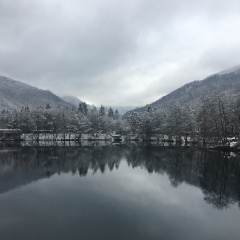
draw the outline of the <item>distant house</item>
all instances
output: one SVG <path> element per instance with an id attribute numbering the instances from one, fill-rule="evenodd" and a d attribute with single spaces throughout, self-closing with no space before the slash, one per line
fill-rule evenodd
<path id="1" fill-rule="evenodd" d="M 0 129 L 0 141 L 17 141 L 21 140 L 21 136 L 22 132 L 20 129 Z"/>
<path id="2" fill-rule="evenodd" d="M 4 129 L 8 128 L 7 125 L 4 124 L 0 122 L 0 129 Z"/>

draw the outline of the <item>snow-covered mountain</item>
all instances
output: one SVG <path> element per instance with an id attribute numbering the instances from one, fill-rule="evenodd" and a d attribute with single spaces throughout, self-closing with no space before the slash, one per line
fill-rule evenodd
<path id="1" fill-rule="evenodd" d="M 84 102 L 78 98 L 74 96 L 64 96 L 60 98 L 62 98 L 62 99 L 68 103 L 69 103 L 74 106 L 78 108 L 79 104 L 80 103 Z M 88 104 L 87 105 L 88 109 L 91 109 L 92 107 L 92 105 Z"/>
<path id="2" fill-rule="evenodd" d="M 237 66 L 236 66 L 232 68 L 227 69 L 219 72 L 218 74 L 223 75 L 224 74 L 233 73 L 237 73 L 235 74 L 240 73 L 240 65 L 239 65 Z"/>
<path id="3" fill-rule="evenodd" d="M 79 103 L 84 102 L 78 98 L 74 96 L 62 96 L 61 98 L 65 101 L 77 107 L 79 106 Z"/>
<path id="4" fill-rule="evenodd" d="M 117 109 L 120 115 L 124 115 L 126 112 L 134 108 L 133 106 L 104 106 L 106 111 L 107 110 L 111 107 L 113 107 L 111 108 L 115 110 Z M 84 102 L 78 98 L 74 96 L 64 96 L 60 98 L 64 99 L 63 100 L 75 106 L 76 107 L 80 106 L 79 105 L 79 103 Z M 87 104 L 88 108 L 91 109 L 92 107 L 91 105 Z M 99 106 L 95 106 L 99 109 L 101 107 Z"/>
<path id="5" fill-rule="evenodd" d="M 135 107 L 131 106 L 104 106 L 106 109 L 110 109 L 108 108 L 111 107 L 115 112 L 116 108 L 121 116 L 122 114 L 122 116 L 127 112 L 133 109 Z"/>
<path id="6" fill-rule="evenodd" d="M 22 106 L 31 108 L 35 108 L 40 106 L 45 107 L 48 103 L 52 107 L 63 106 L 67 106 L 71 105 L 51 92 L 47 90 L 42 90 L 19 81 L 13 80 L 3 76 L 0 76 L 0 110 L 20 109 Z"/>
<path id="7" fill-rule="evenodd" d="M 169 94 L 150 104 L 148 104 L 154 108 L 164 108 L 166 109 L 175 104 L 180 104 L 184 107 L 188 107 L 193 110 L 198 108 L 201 103 L 203 98 L 215 94 L 219 94 L 232 99 L 240 97 L 240 66 L 234 68 L 222 71 L 216 74 L 210 76 L 204 79 L 191 82 L 177 89 Z M 141 112 L 145 111 L 146 107 L 147 106 L 139 108 L 133 110 L 137 112 Z"/>

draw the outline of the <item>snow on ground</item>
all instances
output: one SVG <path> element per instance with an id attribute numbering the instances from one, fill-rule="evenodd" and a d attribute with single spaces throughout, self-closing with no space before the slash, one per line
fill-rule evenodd
<path id="1" fill-rule="evenodd" d="M 61 133 L 57 134 L 47 133 L 34 134 L 30 133 L 32 134 L 22 134 L 22 135 L 21 139 L 25 141 L 37 141 L 35 140 L 44 141 L 70 141 L 85 140 L 89 141 L 104 140 L 112 140 L 111 136 L 107 134 L 81 134 L 81 135 L 74 133 Z"/>

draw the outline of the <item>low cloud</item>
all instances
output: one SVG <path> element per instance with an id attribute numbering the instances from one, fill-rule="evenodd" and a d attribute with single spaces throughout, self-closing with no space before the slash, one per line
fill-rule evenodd
<path id="1" fill-rule="evenodd" d="M 239 0 L 204 0 L 199 2 L 187 0 L 182 1 L 150 0 L 116 1 L 78 0 L 61 1 L 0 0 L 0 56 L 0 74 L 13 78 L 44 89 L 48 89 L 59 95 L 73 95 L 97 105 L 128 105 L 139 106 L 154 101 L 184 84 L 191 81 L 204 78 L 208 75 L 240 63 L 240 31 L 240 18 L 239 14 L 240 4 Z"/>

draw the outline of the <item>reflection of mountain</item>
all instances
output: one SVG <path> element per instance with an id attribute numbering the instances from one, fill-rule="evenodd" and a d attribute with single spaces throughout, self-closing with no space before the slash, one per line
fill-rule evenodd
<path id="1" fill-rule="evenodd" d="M 183 182 L 201 188 L 204 194 L 204 200 L 218 208 L 223 208 L 228 206 L 232 203 L 238 202 L 240 198 L 240 162 L 238 157 L 230 157 L 221 153 L 217 153 L 199 150 L 195 150 L 192 148 L 149 146 L 132 146 L 121 145 L 117 146 L 87 147 L 89 146 L 79 147 L 19 147 L 17 151 L 0 151 L 0 194 L 14 188 L 51 175 L 55 173 L 69 173 L 67 172 L 77 173 L 81 176 L 85 176 L 90 168 L 95 172 L 99 170 L 103 173 L 107 168 L 111 170 L 119 167 L 121 159 L 126 159 L 128 164 L 133 167 L 143 167 L 150 173 L 155 172 L 161 174 L 165 173 L 169 176 L 172 186 L 176 187 Z"/>
<path id="2" fill-rule="evenodd" d="M 78 172 L 80 176 L 84 176 L 87 174 L 90 167 L 95 172 L 99 170 L 103 173 L 107 166 L 111 171 L 114 167 L 118 168 L 121 158 L 121 151 L 116 152 L 114 148 L 107 147 L 107 149 L 99 147 L 68 147 L 70 148 L 62 147 L 24 147 L 8 145 L 4 147 L 0 145 L 0 193 L 3 193 L 30 183 L 50 176 L 56 173 L 66 173 L 70 172 L 74 173 Z"/>
<path id="3" fill-rule="evenodd" d="M 22 165 L 23 161 L 28 161 L 31 165 L 31 155 L 27 155 L 23 153 L 22 149 L 17 149 L 17 146 L 8 146 L 5 150 L 0 147 L 0 194 L 20 187 L 50 176 L 51 172 L 50 173 L 47 169 L 35 167 L 26 167 Z"/>
<path id="4" fill-rule="evenodd" d="M 27 172 L 27 175 L 25 171 L 16 171 L 12 169 L 10 169 L 3 171 L 1 169 L 0 176 L 0 193 L 2 193 L 7 192 L 20 187 L 31 183 L 35 181 L 42 180 L 40 179 L 46 178 L 47 174 L 46 172 L 32 171 Z"/>

